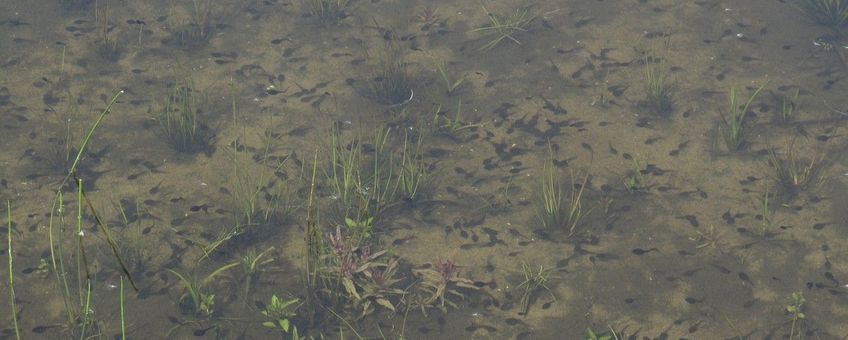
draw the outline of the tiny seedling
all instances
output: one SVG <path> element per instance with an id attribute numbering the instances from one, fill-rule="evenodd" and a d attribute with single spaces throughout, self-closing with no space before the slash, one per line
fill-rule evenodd
<path id="1" fill-rule="evenodd" d="M 796 89 L 794 95 L 790 97 L 785 95 L 781 96 L 781 118 L 783 123 L 789 122 L 793 117 L 798 104 L 798 97 L 801 89 Z"/>
<path id="2" fill-rule="evenodd" d="M 770 194 L 768 186 L 765 191 L 765 192 L 759 200 L 758 205 L 758 213 L 755 218 L 760 221 L 757 225 L 757 233 L 760 237 L 764 237 L 767 235 L 770 228 L 772 224 L 770 202 Z"/>
<path id="3" fill-rule="evenodd" d="M 634 157 L 633 162 L 633 168 L 628 174 L 625 178 L 623 182 L 626 190 L 631 193 L 648 189 L 647 181 L 643 172 L 642 166 Z"/>
<path id="4" fill-rule="evenodd" d="M 795 339 L 802 339 L 804 334 L 803 329 L 803 324 L 806 317 L 805 313 L 802 310 L 803 306 L 806 301 L 801 291 L 791 293 L 792 303 L 786 306 L 786 310 L 790 315 L 791 321 L 791 325 L 789 337 L 790 340 Z"/>

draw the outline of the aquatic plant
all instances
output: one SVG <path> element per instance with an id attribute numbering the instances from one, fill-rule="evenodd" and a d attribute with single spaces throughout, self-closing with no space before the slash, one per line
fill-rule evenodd
<path id="1" fill-rule="evenodd" d="M 427 196 L 432 189 L 434 176 L 428 165 L 423 158 L 423 147 L 424 143 L 422 134 L 418 134 L 416 138 L 405 133 L 403 145 L 400 157 L 401 163 L 398 169 L 397 181 L 400 187 L 400 193 L 405 201 L 412 202 L 418 201 Z M 414 140 L 410 141 L 411 138 L 415 138 Z"/>
<path id="2" fill-rule="evenodd" d="M 274 329 L 278 329 L 281 333 L 286 334 L 290 333 L 290 331 L 296 334 L 296 326 L 292 325 L 291 319 L 297 315 L 296 311 L 299 306 L 298 303 L 301 301 L 297 298 L 281 299 L 276 295 L 272 295 L 270 303 L 265 306 L 261 313 L 268 319 L 262 323 L 263 326 Z"/>
<path id="3" fill-rule="evenodd" d="M 760 92 L 767 84 L 763 84 L 755 90 L 753 94 L 749 96 L 744 105 L 740 107 L 738 102 L 737 91 L 735 87 L 731 87 L 729 91 L 729 110 L 727 116 L 722 115 L 722 124 L 720 129 L 724 135 L 726 145 L 729 151 L 735 151 L 745 147 L 745 133 L 744 135 L 745 119 L 750 105 Z"/>
<path id="4" fill-rule="evenodd" d="M 172 148 L 180 152 L 189 153 L 199 151 L 206 147 L 209 140 L 209 134 L 198 113 L 199 98 L 191 79 L 186 80 L 173 84 L 173 88 L 167 96 L 158 117 L 160 132 Z"/>
<path id="5" fill-rule="evenodd" d="M 795 339 L 803 339 L 804 331 L 803 332 L 804 320 L 806 320 L 806 315 L 802 309 L 806 301 L 802 291 L 791 293 L 792 303 L 786 306 L 786 310 L 790 315 L 791 321 L 791 325 L 789 337 L 790 340 Z"/>
<path id="6" fill-rule="evenodd" d="M 17 340 L 21 339 L 18 321 L 18 314 L 16 302 L 16 297 L 14 287 L 14 270 L 13 261 L 14 255 L 13 248 L 12 235 L 14 234 L 13 225 L 11 217 L 11 201 L 7 201 L 7 249 L 8 255 L 8 279 L 10 299 L 10 307 L 11 309 L 10 314 L 12 317 L 12 322 L 15 336 Z"/>
<path id="7" fill-rule="evenodd" d="M 583 197 L 588 183 L 589 175 L 588 171 L 584 176 L 583 181 L 578 183 L 575 177 L 573 170 L 570 170 L 571 180 L 568 196 L 567 197 L 557 169 L 553 162 L 553 153 L 549 144 L 549 151 L 547 160 L 545 161 L 542 169 L 541 186 L 541 207 L 539 210 L 539 214 L 542 225 L 547 228 L 562 228 L 568 231 L 569 236 L 573 235 L 576 231 L 577 227 L 591 210 L 583 210 Z"/>
<path id="8" fill-rule="evenodd" d="M 484 124 L 470 123 L 463 120 L 462 115 L 462 100 L 460 97 L 457 101 L 457 105 L 456 112 L 453 118 L 447 117 L 446 111 L 442 111 L 442 106 L 440 105 L 435 106 L 434 112 L 433 125 L 437 130 L 437 132 L 446 134 L 453 137 L 457 133 L 463 130 L 480 127 Z"/>
<path id="9" fill-rule="evenodd" d="M 818 23 L 822 25 L 837 29 L 848 23 L 848 0 L 798 0 L 798 3 L 801 9 Z"/>
<path id="10" fill-rule="evenodd" d="M 771 214 L 772 212 L 770 204 L 771 197 L 768 186 L 765 191 L 758 201 L 757 209 L 757 213 L 754 218 L 760 221 L 756 227 L 757 233 L 760 237 L 764 237 L 768 235 L 768 232 L 772 225 L 772 221 Z"/>
<path id="11" fill-rule="evenodd" d="M 184 291 L 178 300 L 180 307 L 184 310 L 201 317 L 210 317 L 215 312 L 214 308 L 215 304 L 215 295 L 211 290 L 210 286 L 215 278 L 233 267 L 239 265 L 238 261 L 221 266 L 204 276 L 198 276 L 195 268 L 190 274 L 178 272 L 167 267 L 166 270 L 174 275 L 179 279 Z"/>
<path id="12" fill-rule="evenodd" d="M 265 266 L 275 261 L 275 258 L 265 256 L 275 248 L 272 246 L 258 253 L 253 249 L 248 250 L 244 256 L 242 257 L 240 262 L 244 276 L 244 294 L 245 298 L 249 295 L 250 289 L 253 281 L 258 278 L 259 274 L 263 271 Z"/>
<path id="13" fill-rule="evenodd" d="M 349 308 L 358 312 L 358 318 L 367 316 L 375 311 L 375 306 L 381 306 L 393 312 L 396 311 L 395 304 L 391 299 L 396 300 L 406 292 L 394 286 L 403 279 L 397 277 L 399 261 L 395 257 L 384 262 L 377 260 L 387 251 L 383 250 L 374 253 L 369 246 L 357 246 L 349 234 L 344 234 L 338 226 L 335 232 L 327 235 L 327 243 L 329 248 L 326 254 L 321 257 L 325 260 L 323 270 L 328 296 L 332 300 L 345 300 Z"/>
<path id="14" fill-rule="evenodd" d="M 769 150 L 768 162 L 773 172 L 773 177 L 777 184 L 783 189 L 783 193 L 791 197 L 813 186 L 821 183 L 824 179 L 821 173 L 822 168 L 824 164 L 824 152 L 816 151 L 807 159 L 799 157 L 794 147 L 791 144 L 787 152 L 781 155 L 776 152 L 774 148 Z"/>
<path id="15" fill-rule="evenodd" d="M 333 25 L 337 24 L 348 16 L 347 10 L 350 2 L 349 0 L 302 0 L 301 4 L 305 9 L 306 16 L 317 19 L 321 23 L 329 25 Z"/>
<path id="16" fill-rule="evenodd" d="M 207 44 L 212 35 L 214 27 L 212 23 L 213 17 L 213 0 L 190 0 L 191 2 L 186 10 L 188 14 L 180 16 L 173 13 L 169 18 L 169 28 L 174 39 L 181 46 L 193 48 Z"/>
<path id="17" fill-rule="evenodd" d="M 389 46 L 377 72 L 370 84 L 371 94 L 375 100 L 381 104 L 393 107 L 400 107 L 410 102 L 414 97 L 414 91 L 412 87 L 412 78 L 408 70 L 407 64 L 404 60 L 400 51 Z"/>
<path id="18" fill-rule="evenodd" d="M 479 48 L 479 50 L 491 50 L 505 40 L 509 40 L 519 45 L 522 43 L 516 37 L 519 33 L 526 32 L 528 27 L 536 17 L 529 14 L 530 6 L 521 7 L 514 9 L 511 13 L 504 15 L 495 14 L 491 12 L 484 6 L 483 9 L 489 21 L 489 25 L 470 30 L 470 34 L 476 32 L 489 34 L 494 37 L 490 41 Z"/>
<path id="19" fill-rule="evenodd" d="M 66 329 L 73 338 L 82 338 L 102 332 L 102 322 L 94 317 L 91 304 L 92 288 L 92 277 L 86 252 L 86 231 L 83 221 L 84 216 L 93 217 L 97 229 L 100 233 L 99 238 L 105 241 L 116 261 L 134 289 L 138 291 L 131 274 L 127 268 L 109 228 L 107 228 L 85 191 L 85 180 L 78 175 L 78 170 L 83 157 L 95 133 L 123 92 L 119 91 L 107 104 L 105 108 L 87 131 L 70 166 L 65 177 L 58 185 L 51 209 L 48 225 L 48 240 L 50 247 L 50 259 L 64 305 L 67 318 Z M 76 229 L 64 223 L 67 211 L 64 199 L 64 191 L 67 185 L 73 183 L 76 187 Z M 75 243 L 72 251 L 66 254 L 64 243 Z M 58 237 L 56 230 L 60 233 L 69 231 L 71 236 L 67 238 Z M 76 291 L 76 297 L 71 292 L 72 286 Z M 68 270 L 74 262 L 77 267 Z M 72 276 L 76 273 L 74 281 Z"/>
<path id="20" fill-rule="evenodd" d="M 598 334 L 590 328 L 586 328 L 586 333 L 585 340 L 615 340 L 624 339 L 624 337 L 619 338 L 619 337 L 613 329 L 609 325 L 610 333 L 602 333 Z"/>
<path id="21" fill-rule="evenodd" d="M 782 123 L 787 123 L 791 121 L 795 115 L 796 110 L 798 106 L 798 97 L 801 90 L 797 88 L 793 96 L 789 96 L 785 95 L 780 96 L 781 109 L 780 114 L 780 118 Z"/>
<path id="22" fill-rule="evenodd" d="M 446 313 L 447 307 L 458 308 L 457 302 L 452 299 L 464 299 L 463 290 L 475 290 L 479 289 L 472 280 L 460 276 L 460 268 L 454 259 L 440 259 L 433 262 L 429 267 L 420 269 L 413 269 L 413 273 L 419 277 L 420 281 L 418 287 L 420 294 L 414 302 L 418 306 L 426 313 L 426 308 L 437 308 Z"/>
<path id="23" fill-rule="evenodd" d="M 648 189 L 648 185 L 647 180 L 645 177 L 645 170 L 643 170 L 641 164 L 633 157 L 633 168 L 629 170 L 623 182 L 626 190 L 631 193 Z"/>
<path id="24" fill-rule="evenodd" d="M 455 94 L 456 92 L 466 79 L 466 75 L 462 74 L 458 76 L 454 76 L 448 73 L 446 63 L 443 61 L 435 64 L 436 69 L 445 86 L 446 92 L 449 96 Z"/>
<path id="25" fill-rule="evenodd" d="M 95 8 L 96 26 L 98 37 L 95 43 L 96 45 L 95 52 L 102 58 L 111 62 L 116 62 L 123 56 L 124 48 L 121 44 L 124 37 L 122 28 L 110 21 L 109 1 L 103 1 L 101 6 L 99 2 Z"/>
<path id="26" fill-rule="evenodd" d="M 525 279 L 516 287 L 521 290 L 521 308 L 523 315 L 527 314 L 536 294 L 538 294 L 540 290 L 548 292 L 548 293 L 553 300 L 557 300 L 553 293 L 547 285 L 553 271 L 553 268 L 546 268 L 540 265 L 538 268 L 532 267 L 526 263 L 522 263 L 522 271 Z"/>
<path id="27" fill-rule="evenodd" d="M 662 64 L 654 64 L 653 59 L 647 58 L 645 60 L 646 94 L 645 103 L 658 114 L 662 116 L 669 114 L 674 108 L 674 87 L 662 69 Z"/>

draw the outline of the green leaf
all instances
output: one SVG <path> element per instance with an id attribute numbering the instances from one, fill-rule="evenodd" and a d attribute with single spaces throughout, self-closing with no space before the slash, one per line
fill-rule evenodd
<path id="1" fill-rule="evenodd" d="M 348 293 L 353 296 L 358 300 L 362 299 L 361 298 L 359 294 L 357 293 L 355 285 L 353 281 L 345 277 L 342 281 L 345 288 Z"/>
<path id="2" fill-rule="evenodd" d="M 376 303 L 394 312 L 395 310 L 395 308 L 391 302 L 384 298 L 377 298 L 376 301 Z"/>
<path id="3" fill-rule="evenodd" d="M 282 319 L 284 320 L 279 320 L 280 327 L 284 332 L 288 333 L 290 328 L 290 323 L 288 319 Z"/>
<path id="4" fill-rule="evenodd" d="M 277 326 L 274 322 L 268 321 L 264 322 L 261 324 L 265 327 L 272 328 L 276 328 Z"/>

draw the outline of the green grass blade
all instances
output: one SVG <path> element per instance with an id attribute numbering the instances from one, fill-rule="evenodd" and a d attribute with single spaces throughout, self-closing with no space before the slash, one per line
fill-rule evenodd
<path id="1" fill-rule="evenodd" d="M 116 103 L 120 95 L 125 92 L 122 90 L 115 94 L 106 107 L 101 113 L 98 118 L 88 131 L 80 146 L 74 161 L 69 169 L 68 174 L 62 182 L 60 187 L 64 185 L 70 177 L 74 176 L 77 167 L 86 149 L 88 144 L 94 133 L 101 123 L 105 116 L 109 114 L 113 105 Z"/>
<path id="2" fill-rule="evenodd" d="M 7 222 L 8 228 L 7 232 L 8 244 L 7 249 L 9 258 L 8 259 L 9 284 L 11 313 L 15 335 L 17 340 L 21 339 L 17 320 L 16 299 L 14 288 L 13 252 L 12 239 L 13 229 L 12 231 L 11 208 L 11 202 L 7 200 Z"/>

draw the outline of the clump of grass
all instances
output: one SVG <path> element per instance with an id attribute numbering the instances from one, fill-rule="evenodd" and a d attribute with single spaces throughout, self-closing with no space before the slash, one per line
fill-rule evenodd
<path id="1" fill-rule="evenodd" d="M 646 85 L 646 104 L 658 114 L 664 116 L 670 113 L 674 108 L 674 87 L 663 70 L 661 64 L 654 64 L 651 59 L 646 59 L 645 67 Z"/>
<path id="2" fill-rule="evenodd" d="M 113 62 L 120 60 L 123 55 L 124 47 L 120 43 L 124 36 L 124 31 L 118 26 L 109 21 L 110 13 L 108 6 L 110 2 L 104 1 L 95 8 L 96 25 L 98 33 L 98 38 L 95 50 L 100 57 L 108 61 Z"/>
<path id="3" fill-rule="evenodd" d="M 347 10 L 350 2 L 349 0 L 302 0 L 301 3 L 304 8 L 305 6 L 305 13 L 307 17 L 315 18 L 320 22 L 329 25 L 333 25 L 337 24 L 348 16 Z"/>
<path id="4" fill-rule="evenodd" d="M 520 7 L 505 15 L 496 14 L 491 12 L 484 6 L 483 8 L 489 20 L 489 24 L 469 31 L 470 33 L 479 32 L 488 34 L 494 37 L 487 43 L 479 48 L 482 50 L 491 50 L 505 40 L 509 40 L 519 45 L 522 43 L 516 37 L 519 33 L 526 32 L 528 27 L 536 17 L 529 13 L 530 6 Z"/>
<path id="5" fill-rule="evenodd" d="M 376 101 L 384 105 L 392 107 L 397 107 L 402 106 L 410 102 L 414 96 L 414 92 L 412 86 L 412 78 L 408 70 L 408 66 L 400 52 L 390 47 L 384 58 L 381 62 L 379 70 L 371 82 L 371 93 Z"/>
<path id="6" fill-rule="evenodd" d="M 576 231 L 579 224 L 586 216 L 591 211 L 583 209 L 583 197 L 588 183 L 589 173 L 586 173 L 582 182 L 578 183 L 574 175 L 574 171 L 571 171 L 571 182 L 570 189 L 567 195 L 556 167 L 553 162 L 552 150 L 549 145 L 549 154 L 548 158 L 545 162 L 542 170 L 541 191 L 541 208 L 539 214 L 542 225 L 547 228 L 561 228 L 568 231 L 569 236 L 573 235 Z"/>
<path id="7" fill-rule="evenodd" d="M 836 29 L 841 27 L 848 23 L 848 0 L 799 0 L 798 2 L 801 9 L 819 24 Z"/>
<path id="8" fill-rule="evenodd" d="M 405 136 L 402 150 L 400 155 L 401 163 L 399 168 L 398 181 L 403 199 L 409 202 L 414 202 L 426 197 L 429 195 L 434 177 L 428 165 L 423 159 L 423 136 L 419 133 L 416 139 L 409 140 L 415 137 Z"/>
<path id="9" fill-rule="evenodd" d="M 772 148 L 769 152 L 768 162 L 773 171 L 773 178 L 787 196 L 792 197 L 814 186 L 821 184 L 824 180 L 821 173 L 824 162 L 824 152 L 814 152 L 812 156 L 806 159 L 799 157 L 796 150 L 791 146 L 784 156 L 779 154 Z"/>
<path id="10" fill-rule="evenodd" d="M 733 86 L 729 91 L 729 109 L 728 116 L 722 116 L 722 123 L 719 129 L 723 133 L 726 145 L 729 151 L 734 151 L 742 149 L 746 145 L 745 134 L 745 119 L 747 115 L 749 106 L 765 86 L 765 83 L 755 90 L 753 94 L 749 96 L 744 105 L 740 107 L 737 90 Z"/>
<path id="11" fill-rule="evenodd" d="M 335 131 L 332 136 L 332 144 L 330 148 L 331 162 L 325 173 L 327 184 L 330 189 L 331 198 L 335 201 L 334 205 L 340 224 L 346 218 L 350 218 L 355 221 L 365 221 L 370 218 L 379 219 L 380 213 L 397 199 L 399 187 L 397 171 L 393 153 L 389 150 L 391 129 L 378 128 L 372 138 L 365 139 L 356 135 L 349 143 L 343 143 L 339 132 Z"/>
<path id="12" fill-rule="evenodd" d="M 198 95 L 191 79 L 176 83 L 166 99 L 164 106 L 158 117 L 161 132 L 172 148 L 180 152 L 189 153 L 199 151 L 206 147 L 209 139 L 207 128 L 202 123 L 198 111 Z"/>
<path id="13" fill-rule="evenodd" d="M 184 292 L 179 299 L 179 303 L 183 310 L 196 315 L 206 317 L 212 316 L 215 311 L 215 295 L 211 290 L 210 285 L 216 277 L 222 274 L 232 267 L 239 265 L 238 261 L 221 266 L 205 276 L 198 276 L 195 269 L 191 274 L 184 274 L 171 269 L 165 269 L 175 275 L 180 281 L 183 286 Z"/>
<path id="14" fill-rule="evenodd" d="M 541 291 L 546 291 L 554 301 L 556 299 L 553 293 L 547 285 L 550 279 L 554 268 L 546 268 L 540 265 L 538 268 L 532 267 L 526 263 L 522 263 L 522 271 L 525 279 L 516 287 L 521 290 L 521 307 L 523 315 L 527 315 L 529 309 L 537 294 Z"/>
<path id="15" fill-rule="evenodd" d="M 181 15 L 172 12 L 170 26 L 172 35 L 178 44 L 185 47 L 197 47 L 207 44 L 212 35 L 214 27 L 212 23 L 213 15 L 213 4 L 212 0 L 189 0 L 191 1 L 187 9 L 184 9 L 189 13 Z"/>

